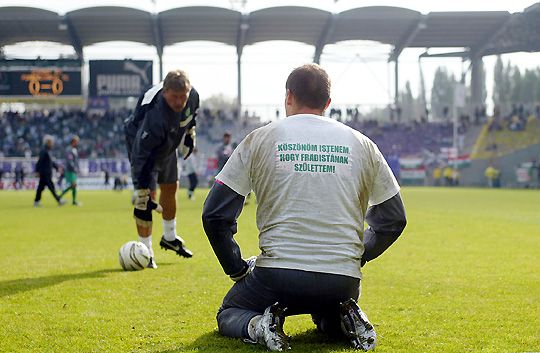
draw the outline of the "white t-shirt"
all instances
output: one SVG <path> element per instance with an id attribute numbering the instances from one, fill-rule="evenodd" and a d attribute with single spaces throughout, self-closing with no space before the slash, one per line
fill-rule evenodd
<path id="1" fill-rule="evenodd" d="M 188 159 L 184 161 L 183 162 L 183 170 L 184 174 L 188 175 L 199 172 L 198 171 L 198 159 L 196 155 L 192 153 Z"/>
<path id="2" fill-rule="evenodd" d="M 292 269 L 345 275 L 361 279 L 360 260 L 364 250 L 363 241 L 364 219 L 368 204 L 375 205 L 387 200 L 399 193 L 399 186 L 384 158 L 374 143 L 359 132 L 331 119 L 311 114 L 302 114 L 288 117 L 255 130 L 240 143 L 216 178 L 238 193 L 246 196 L 252 189 L 258 198 L 257 223 L 259 231 L 259 245 L 261 252 L 257 259 L 257 266 Z"/>

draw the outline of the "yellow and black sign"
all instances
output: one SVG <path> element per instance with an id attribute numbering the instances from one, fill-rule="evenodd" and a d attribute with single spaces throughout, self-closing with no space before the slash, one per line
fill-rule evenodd
<path id="1" fill-rule="evenodd" d="M 82 94 L 81 83 L 81 73 L 80 68 L 69 68 L 65 69 L 55 68 L 43 68 L 16 69 L 0 70 L 0 96 L 46 96 L 50 97 L 65 96 L 78 96 Z"/>
<path id="2" fill-rule="evenodd" d="M 28 74 L 21 74 L 21 80 L 27 82 L 28 82 L 28 91 L 32 96 L 49 95 L 54 95 L 56 96 L 61 95 L 64 89 L 64 82 L 68 82 L 71 76 L 60 71 L 36 70 Z"/>

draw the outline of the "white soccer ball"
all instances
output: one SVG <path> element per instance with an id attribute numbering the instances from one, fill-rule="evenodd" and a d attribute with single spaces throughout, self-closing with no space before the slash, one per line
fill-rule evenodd
<path id="1" fill-rule="evenodd" d="M 142 270 L 147 267 L 150 261 L 150 254 L 148 249 L 145 244 L 141 242 L 133 241 L 129 241 L 120 248 L 119 253 L 119 261 L 121 266 L 123 270 L 130 271 Z"/>

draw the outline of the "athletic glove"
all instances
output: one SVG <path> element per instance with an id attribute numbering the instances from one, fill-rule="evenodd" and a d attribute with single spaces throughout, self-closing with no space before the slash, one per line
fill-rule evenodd
<path id="1" fill-rule="evenodd" d="M 185 160 L 190 156 L 194 149 L 196 145 L 196 134 L 195 127 L 193 127 L 189 130 L 188 130 L 184 138 L 183 144 L 180 147 L 180 152 Z"/>
<path id="2" fill-rule="evenodd" d="M 132 199 L 132 203 L 136 209 L 143 211 L 150 210 L 154 210 L 159 213 L 163 212 L 162 206 L 154 201 L 155 200 L 150 199 L 150 193 L 149 189 L 139 189 L 134 192 Z"/>
<path id="3" fill-rule="evenodd" d="M 137 189 L 139 190 L 135 190 L 134 194 L 133 203 L 135 209 L 141 210 L 143 211 L 147 209 L 147 205 L 150 198 L 150 190 L 148 189 Z"/>
<path id="4" fill-rule="evenodd" d="M 237 282 L 241 280 L 245 277 L 249 275 L 253 270 L 255 268 L 257 256 L 252 256 L 246 260 L 245 261 L 244 259 L 245 263 L 244 269 L 240 272 L 234 275 L 231 275 L 230 278 L 235 282 Z"/>

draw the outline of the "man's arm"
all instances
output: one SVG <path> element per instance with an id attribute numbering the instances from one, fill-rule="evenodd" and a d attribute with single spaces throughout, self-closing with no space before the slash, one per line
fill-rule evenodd
<path id="1" fill-rule="evenodd" d="M 58 171 L 58 166 L 54 159 L 53 158 L 50 152 L 47 152 L 47 158 L 48 158 L 51 170 L 50 171 L 52 174 L 52 169 Z"/>
<path id="2" fill-rule="evenodd" d="M 240 249 L 233 236 L 237 231 L 237 219 L 241 212 L 243 207 L 245 198 L 217 180 L 209 193 L 205 202 L 202 216 L 203 226 L 212 247 L 225 273 L 234 279 L 248 271 L 248 263 L 242 259 Z"/>
<path id="3" fill-rule="evenodd" d="M 198 114 L 199 106 L 199 96 L 197 91 L 193 88 L 191 89 L 189 100 L 189 108 L 191 112 L 192 116 L 191 120 L 186 127 L 185 137 L 184 138 L 183 145 L 180 146 L 180 151 L 184 160 L 187 160 L 192 153 L 196 146 L 196 119 Z"/>
<path id="4" fill-rule="evenodd" d="M 38 174 L 42 173 L 44 158 L 44 152 L 45 151 L 41 150 L 39 155 L 38 160 L 36 163 L 35 168 L 35 172 Z"/>
<path id="5" fill-rule="evenodd" d="M 407 222 L 403 203 L 398 192 L 396 195 L 382 203 L 371 207 L 367 210 L 366 219 L 369 226 L 364 232 L 364 252 L 361 262 L 362 266 L 368 261 L 375 259 L 394 243 L 401 234 L 405 227 Z"/>
<path id="6" fill-rule="evenodd" d="M 152 154 L 157 147 L 163 143 L 166 138 L 166 129 L 161 125 L 162 120 L 157 111 L 153 109 L 148 112 L 141 127 L 137 133 L 133 146 L 131 159 L 132 177 L 135 189 L 145 189 L 149 188 L 151 177 L 151 173 L 155 162 Z"/>

